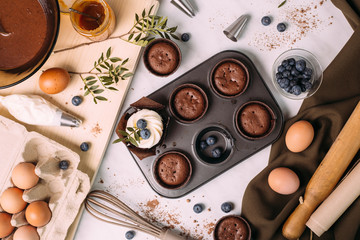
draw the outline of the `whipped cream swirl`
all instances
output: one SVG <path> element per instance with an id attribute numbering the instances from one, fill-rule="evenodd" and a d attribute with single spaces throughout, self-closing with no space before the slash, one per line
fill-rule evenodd
<path id="1" fill-rule="evenodd" d="M 157 144 L 160 140 L 162 136 L 163 132 L 163 124 L 161 116 L 156 112 L 152 110 L 147 109 L 143 109 L 139 111 L 130 116 L 130 117 L 127 122 L 127 128 L 130 127 L 135 128 L 136 124 L 139 119 L 143 119 L 146 120 L 147 124 L 146 129 L 150 130 L 151 136 L 147 139 L 140 138 L 140 142 L 138 142 L 138 147 L 141 148 L 150 148 Z M 130 132 L 126 130 L 129 134 Z"/>

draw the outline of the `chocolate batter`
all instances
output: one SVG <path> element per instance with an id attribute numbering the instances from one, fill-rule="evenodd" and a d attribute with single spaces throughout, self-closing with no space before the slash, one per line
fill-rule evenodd
<path id="1" fill-rule="evenodd" d="M 45 41 L 47 30 L 47 22 L 46 15 L 43 8 L 38 0 L 0 0 L 0 21 L 4 29 L 11 34 L 8 36 L 4 36 L 0 35 L 0 69 L 5 70 L 16 69 L 29 63 L 40 51 Z"/>

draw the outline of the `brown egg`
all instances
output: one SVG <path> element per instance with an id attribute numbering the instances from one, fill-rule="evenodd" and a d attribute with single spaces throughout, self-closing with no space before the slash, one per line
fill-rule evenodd
<path id="1" fill-rule="evenodd" d="M 40 238 L 35 227 L 29 225 L 25 225 L 18 228 L 15 232 L 13 238 L 13 240 L 40 240 Z"/>
<path id="2" fill-rule="evenodd" d="M 294 172 L 288 168 L 282 167 L 278 167 L 280 168 L 276 168 L 271 171 L 268 177 L 268 183 L 271 189 L 276 192 L 280 194 L 287 195 L 296 192 L 300 185 L 300 182 L 298 177 L 295 172 Z"/>
<path id="3" fill-rule="evenodd" d="M 3 238 L 9 235 L 13 232 L 14 228 L 11 224 L 10 222 L 11 220 L 11 215 L 7 213 L 0 213 L 0 238 Z"/>
<path id="4" fill-rule="evenodd" d="M 27 203 L 23 200 L 22 196 L 24 191 L 20 189 L 15 187 L 11 187 L 11 188 L 6 189 L 1 196 L 0 200 L 0 204 L 3 209 L 7 212 L 12 214 L 17 213 L 21 211 L 26 207 Z"/>
<path id="5" fill-rule="evenodd" d="M 312 125 L 308 121 L 302 120 L 291 125 L 286 134 L 285 138 L 285 142 L 288 149 L 293 152 L 299 152 L 303 151 L 310 145 L 313 140 L 314 136 L 314 130 Z"/>
<path id="6" fill-rule="evenodd" d="M 22 189 L 29 189 L 35 186 L 39 180 L 39 178 L 35 173 L 35 165 L 31 163 L 27 163 L 23 162 L 24 163 L 20 163 L 13 169 L 11 178 L 14 185 L 19 188 Z"/>
<path id="7" fill-rule="evenodd" d="M 52 214 L 47 203 L 44 201 L 37 201 L 30 203 L 25 212 L 25 217 L 29 224 L 36 227 L 41 227 L 45 225 L 50 221 Z"/>
<path id="8" fill-rule="evenodd" d="M 64 69 L 60 68 L 50 68 L 42 73 L 40 76 L 39 81 L 39 86 L 42 91 L 48 94 L 55 94 L 60 92 L 64 90 L 67 86 L 70 80 L 70 76 L 68 72 Z"/>

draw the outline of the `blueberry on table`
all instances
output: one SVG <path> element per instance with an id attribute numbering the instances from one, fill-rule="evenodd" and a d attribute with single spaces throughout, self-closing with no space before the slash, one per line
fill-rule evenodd
<path id="1" fill-rule="evenodd" d="M 148 129 L 142 129 L 140 132 L 140 137 L 144 139 L 148 139 L 150 137 L 151 133 Z"/>
<path id="2" fill-rule="evenodd" d="M 135 232 L 131 230 L 132 231 L 127 231 L 125 234 L 125 238 L 128 240 L 130 240 L 134 238 L 135 234 Z"/>
<path id="3" fill-rule="evenodd" d="M 286 25 L 283 23 L 279 23 L 277 26 L 277 30 L 280 32 L 284 32 L 286 29 Z"/>
<path id="4" fill-rule="evenodd" d="M 296 61 L 295 68 L 296 66 L 296 70 L 300 71 L 298 72 L 302 72 L 304 71 L 306 67 L 306 63 L 305 60 L 301 59 L 301 60 Z"/>
<path id="5" fill-rule="evenodd" d="M 81 142 L 80 148 L 83 152 L 84 150 L 84 152 L 89 150 L 89 144 L 87 142 L 83 142 L 82 144 Z"/>
<path id="6" fill-rule="evenodd" d="M 207 136 L 206 142 L 209 146 L 213 145 L 217 142 L 217 138 L 214 136 L 209 136 L 208 138 Z"/>
<path id="7" fill-rule="evenodd" d="M 74 96 L 71 101 L 74 106 L 79 106 L 82 102 L 82 98 L 79 96 Z"/>
<path id="8" fill-rule="evenodd" d="M 68 169 L 70 164 L 68 160 L 63 160 L 59 162 L 59 168 L 63 170 L 67 170 Z"/>
<path id="9" fill-rule="evenodd" d="M 211 152 L 213 158 L 220 158 L 222 153 L 222 150 L 221 149 L 217 147 L 218 148 L 214 148 Z"/>
<path id="10" fill-rule="evenodd" d="M 295 95 L 300 95 L 302 91 L 301 92 L 301 87 L 298 85 L 296 85 L 292 87 L 291 92 Z"/>
<path id="11" fill-rule="evenodd" d="M 203 210 L 203 205 L 198 203 L 199 204 L 195 204 L 193 207 L 193 211 L 196 213 L 201 213 Z"/>
<path id="12" fill-rule="evenodd" d="M 228 202 L 224 202 L 221 206 L 221 210 L 226 213 L 230 212 L 233 208 L 233 207 L 232 203 Z"/>
<path id="13" fill-rule="evenodd" d="M 266 26 L 270 25 L 271 21 L 271 18 L 268 16 L 264 16 L 263 18 L 262 16 L 261 23 L 265 26 Z"/>
<path id="14" fill-rule="evenodd" d="M 199 145 L 201 150 L 205 150 L 208 146 L 209 145 L 205 142 L 207 141 L 201 140 L 203 141 L 200 141 Z"/>
<path id="15" fill-rule="evenodd" d="M 147 121 L 143 119 L 139 119 L 136 124 L 137 128 L 141 129 L 145 129 L 147 126 Z"/>
<path id="16" fill-rule="evenodd" d="M 183 33 L 181 36 L 181 40 L 184 42 L 185 42 L 189 41 L 190 37 L 191 36 L 187 33 Z"/>

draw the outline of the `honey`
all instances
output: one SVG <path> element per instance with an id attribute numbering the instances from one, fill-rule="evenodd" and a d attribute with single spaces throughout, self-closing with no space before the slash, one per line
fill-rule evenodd
<path id="1" fill-rule="evenodd" d="M 107 3 L 103 0 L 76 0 L 72 6 L 72 8 L 79 12 L 70 12 L 70 16 L 72 24 L 75 30 L 80 34 L 88 38 L 93 41 L 101 41 L 107 39 L 111 34 L 114 30 L 115 26 L 115 16 L 113 11 Z M 80 12 L 84 14 L 80 14 Z"/>

